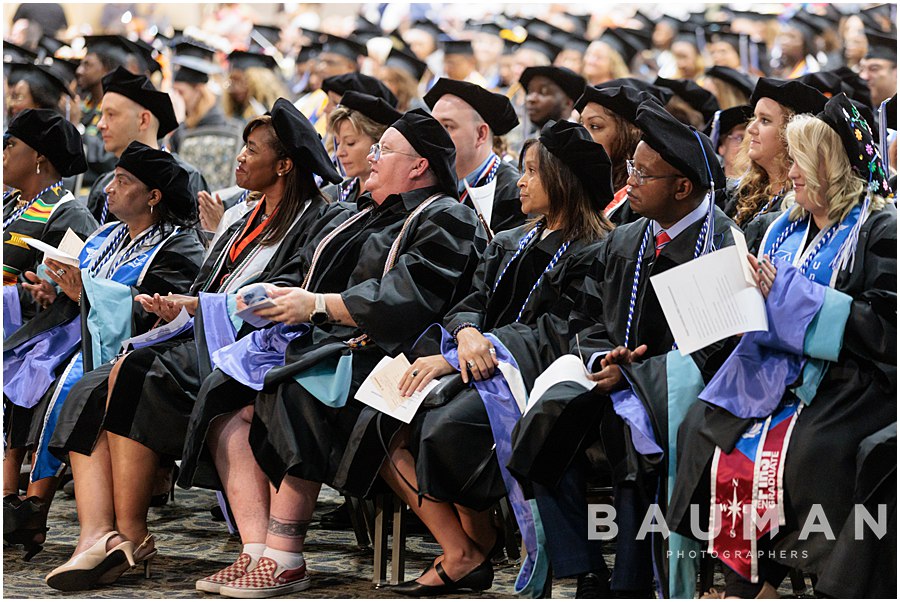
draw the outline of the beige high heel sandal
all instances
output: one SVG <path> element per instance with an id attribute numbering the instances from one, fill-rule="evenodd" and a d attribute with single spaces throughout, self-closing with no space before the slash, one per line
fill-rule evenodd
<path id="1" fill-rule="evenodd" d="M 159 553 L 155 546 L 155 536 L 148 533 L 138 547 L 134 550 L 134 557 L 135 563 L 143 562 L 144 568 L 144 575 L 145 579 L 151 578 L 151 561 Z"/>
<path id="2" fill-rule="evenodd" d="M 122 572 L 134 564 L 134 546 L 132 542 L 126 540 L 107 552 L 106 548 L 108 540 L 120 534 L 116 531 L 111 531 L 103 536 L 91 547 L 72 558 L 67 562 L 50 572 L 44 579 L 48 586 L 61 591 L 76 591 L 88 589 L 99 583 L 99 579 L 119 567 L 125 566 Z"/>

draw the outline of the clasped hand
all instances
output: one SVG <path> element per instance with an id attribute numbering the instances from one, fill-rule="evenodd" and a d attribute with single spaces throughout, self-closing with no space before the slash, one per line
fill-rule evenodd
<path id="1" fill-rule="evenodd" d="M 151 296 L 146 294 L 139 294 L 135 298 L 146 312 L 154 314 L 160 317 L 164 322 L 171 322 L 179 315 L 182 308 L 185 308 L 189 315 L 194 315 L 198 306 L 199 298 L 190 296 L 170 293 L 165 296 L 161 296 L 157 293 Z"/>
<path id="2" fill-rule="evenodd" d="M 601 359 L 601 371 L 589 374 L 589 378 L 597 383 L 593 390 L 600 394 L 608 394 L 622 387 L 622 383 L 624 379 L 620 366 L 627 365 L 639 360 L 647 350 L 647 345 L 643 344 L 632 350 L 624 346 L 618 346 Z"/>

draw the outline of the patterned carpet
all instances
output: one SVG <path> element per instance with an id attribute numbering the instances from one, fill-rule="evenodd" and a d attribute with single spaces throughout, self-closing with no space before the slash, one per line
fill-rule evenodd
<path id="1" fill-rule="evenodd" d="M 214 493 L 202 490 L 179 490 L 174 503 L 150 511 L 150 529 L 156 536 L 159 555 L 153 562 L 151 579 L 146 581 L 138 568 L 128 572 L 113 585 L 81 593 L 62 593 L 47 587 L 44 582 L 45 574 L 68 559 L 77 540 L 78 528 L 74 499 L 60 491 L 56 497 L 49 524 L 48 539 L 43 551 L 30 561 L 23 561 L 21 549 L 5 546 L 3 557 L 3 598 L 218 598 L 194 590 L 194 580 L 213 573 L 233 561 L 239 553 L 240 545 L 238 539 L 229 536 L 224 523 L 213 521 L 208 509 L 216 503 Z M 360 548 L 352 531 L 317 530 L 315 522 L 308 538 L 306 557 L 313 582 L 312 588 L 295 596 L 307 598 L 395 598 L 389 589 L 373 587 L 373 552 L 371 548 Z M 412 578 L 420 574 L 441 551 L 433 540 L 411 535 L 407 537 L 406 576 Z M 483 594 L 483 598 L 511 598 L 518 565 L 508 564 L 497 567 L 493 588 Z M 342 499 L 332 490 L 323 487 L 315 517 L 316 522 L 323 513 L 335 508 Z M 553 597 L 574 598 L 574 579 L 556 581 Z"/>

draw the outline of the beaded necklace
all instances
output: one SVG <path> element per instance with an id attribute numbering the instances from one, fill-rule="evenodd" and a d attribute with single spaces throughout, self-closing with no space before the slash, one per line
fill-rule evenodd
<path id="1" fill-rule="evenodd" d="M 806 275 L 809 268 L 814 258 L 818 253 L 838 232 L 840 223 L 836 222 L 830 226 L 813 248 L 807 252 L 806 257 L 799 267 L 800 274 Z M 794 233 L 801 224 L 809 225 L 811 217 L 806 220 L 799 220 L 792 222 L 779 236 L 773 244 L 773 251 L 779 249 L 789 236 Z"/>
<path id="2" fill-rule="evenodd" d="M 784 187 L 782 187 L 780 191 L 775 195 L 768 200 L 757 212 L 754 216 L 753 219 L 768 212 L 769 209 L 775 204 L 781 201 L 783 197 L 784 193 Z"/>
<path id="3" fill-rule="evenodd" d="M 5 231 L 7 227 L 22 216 L 28 209 L 32 207 L 35 202 L 44 194 L 50 191 L 51 189 L 61 187 L 63 182 L 60 180 L 39 191 L 31 201 L 27 202 L 13 212 L 8 219 L 3 222 L 3 230 Z"/>
<path id="4" fill-rule="evenodd" d="M 544 225 L 544 220 L 540 220 L 533 229 L 520 239 L 516 252 L 510 260 L 504 267 L 497 279 L 493 287 L 492 294 L 495 293 L 502 279 L 509 268 L 522 253 L 528 245 L 532 242 Z M 525 309 L 532 295 L 542 281 L 543 277 L 554 268 L 571 243 L 571 241 L 565 241 L 559 248 L 553 256 L 548 264 L 531 288 L 517 315 L 515 322 L 518 323 L 521 319 Z"/>
<path id="5" fill-rule="evenodd" d="M 120 224 L 116 229 L 111 242 L 108 244 L 104 244 L 103 250 L 91 264 L 88 269 L 91 276 L 97 276 L 103 266 L 115 255 L 129 231 L 125 224 Z M 148 239 L 155 235 L 160 229 L 159 225 L 154 225 L 128 244 L 116 260 L 112 267 L 108 272 L 108 276 L 112 276 L 122 264 L 126 263 L 134 256 L 145 239 Z"/>

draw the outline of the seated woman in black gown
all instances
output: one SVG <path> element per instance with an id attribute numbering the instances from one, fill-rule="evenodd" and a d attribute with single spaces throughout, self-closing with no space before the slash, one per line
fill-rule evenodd
<path id="1" fill-rule="evenodd" d="M 469 294 L 443 320 L 447 333 L 427 333 L 420 342 L 422 349 L 441 340 L 444 353 L 417 358 L 399 385 L 404 396 L 422 389 L 429 381 L 458 371 L 446 358 L 446 346 L 455 347 L 462 382 L 493 380 L 499 362 L 494 340 L 506 347 L 499 355 L 511 355 L 529 390 L 535 377 L 561 354 L 567 316 L 600 241 L 613 227 L 601 211 L 613 198 L 610 159 L 601 145 L 592 141 L 587 131 L 575 123 L 561 121 L 545 125 L 539 139 L 525 142 L 522 175 L 519 181 L 522 211 L 539 217 L 523 226 L 496 236 L 483 257 Z M 398 495 L 419 515 L 443 549 L 443 557 L 419 579 L 393 588 L 397 593 L 420 596 L 438 595 L 462 589 L 482 590 L 490 587 L 493 575 L 489 551 L 498 544 L 487 509 L 506 493 L 503 454 L 502 427 L 486 410 L 484 393 L 476 388 L 464 388 L 444 405 L 426 412 L 420 410 L 409 427 L 393 440 L 390 461 L 385 463 L 380 472 Z M 523 500 L 511 499 L 523 533 L 530 529 L 523 523 Z M 515 409 L 516 401 L 510 397 L 505 400 Z"/>
<path id="2" fill-rule="evenodd" d="M 73 388 L 50 443 L 50 450 L 63 459 L 67 455 L 73 471 L 81 533 L 74 557 L 116 527 L 122 535 L 110 538 L 109 548 L 123 538 L 144 544 L 144 551 L 135 550 L 134 560 L 149 559 L 155 554 L 155 542 L 147 527 L 147 513 L 158 464 L 180 457 L 189 417 L 205 375 L 210 372 L 210 354 L 217 349 L 204 328 L 204 317 L 225 310 L 227 296 L 245 285 L 270 278 L 306 245 L 327 206 L 315 183 L 314 173 L 330 181 L 340 180 L 310 124 L 294 106 L 282 98 L 269 114 L 249 121 L 244 132 L 245 145 L 237 159 L 237 184 L 261 197 L 253 209 L 224 233 L 206 260 L 187 295 L 140 295 L 136 298 L 146 310 L 168 322 L 174 320 L 183 307 L 195 317 L 195 333 L 187 331 L 171 339 L 143 347 L 89 373 Z M 73 590 L 113 581 L 109 577 L 96 583 L 85 566 L 79 566 L 82 572 L 69 579 L 48 580 L 52 588 Z M 254 331 L 246 322 L 232 337 L 240 337 Z"/>

